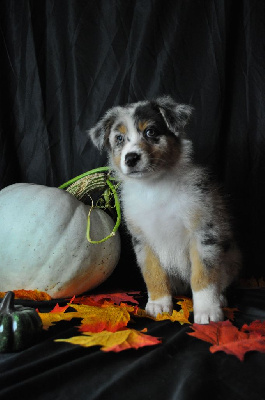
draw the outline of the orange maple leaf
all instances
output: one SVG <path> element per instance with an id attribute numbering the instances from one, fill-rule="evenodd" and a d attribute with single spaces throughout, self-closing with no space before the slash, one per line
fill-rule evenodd
<path id="1" fill-rule="evenodd" d="M 36 290 L 26 290 L 22 289 L 20 290 L 13 290 L 13 291 L 15 295 L 15 299 L 31 300 L 36 301 L 49 301 L 52 299 L 50 295 L 48 293 Z M 0 298 L 2 298 L 5 296 L 6 292 L 0 292 Z"/>
<path id="2" fill-rule="evenodd" d="M 134 292 L 128 292 L 114 293 L 100 294 L 87 296 L 83 296 L 80 298 L 75 299 L 75 303 L 79 304 L 96 305 L 102 304 L 107 300 L 115 304 L 120 305 L 120 303 L 128 302 L 139 305 L 138 304 L 140 303 L 131 295 L 138 295 L 141 293 L 138 291 Z"/>
<path id="3" fill-rule="evenodd" d="M 61 313 L 59 312 L 63 313 L 68 309 L 73 301 L 74 301 L 75 297 L 74 295 L 70 300 L 68 304 L 65 306 L 59 306 L 59 304 L 57 303 L 54 308 L 49 312 L 51 313 Z"/>
<path id="4" fill-rule="evenodd" d="M 91 299 L 90 296 L 82 296 L 80 297 L 76 297 L 74 301 L 75 304 L 80 304 L 85 305 L 94 306 L 98 307 L 102 305 L 97 302 Z"/>
<path id="5" fill-rule="evenodd" d="M 86 347 L 97 346 L 101 346 L 101 350 L 107 352 L 111 351 L 118 352 L 128 349 L 132 348 L 137 349 L 141 347 L 156 345 L 162 342 L 157 338 L 132 329 L 125 329 L 116 332 L 112 332 L 104 331 L 97 333 L 86 332 L 82 335 L 74 337 L 67 339 L 57 339 L 56 342 L 65 342 Z"/>
<path id="6" fill-rule="evenodd" d="M 221 351 L 234 355 L 243 361 L 246 352 L 253 351 L 265 352 L 265 322 L 255 321 L 251 324 L 249 326 L 245 324 L 240 330 L 236 327 L 228 320 L 227 321 L 217 322 L 211 322 L 207 325 L 192 324 L 192 329 L 195 331 L 187 334 L 208 342 L 212 344 L 209 350 L 213 353 Z"/>

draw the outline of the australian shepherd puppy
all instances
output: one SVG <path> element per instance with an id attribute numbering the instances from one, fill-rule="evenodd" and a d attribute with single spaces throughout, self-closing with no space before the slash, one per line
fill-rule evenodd
<path id="1" fill-rule="evenodd" d="M 107 148 L 110 165 L 121 182 L 121 197 L 125 221 L 131 234 L 136 257 L 148 290 L 148 300 L 145 311 L 152 316 L 165 312 L 171 313 L 173 309 L 172 294 L 177 291 L 181 294 L 187 286 L 191 287 L 194 306 L 194 322 L 202 324 L 223 319 L 222 308 L 225 304 L 224 291 L 235 277 L 240 265 L 240 253 L 235 243 L 228 214 L 223 200 L 216 185 L 211 182 L 205 170 L 195 165 L 191 159 L 191 143 L 184 138 L 184 128 L 192 112 L 192 108 L 186 105 L 178 104 L 170 97 L 164 96 L 152 101 L 144 101 L 110 109 L 96 126 L 89 131 L 89 135 L 96 146 L 100 149 Z"/>

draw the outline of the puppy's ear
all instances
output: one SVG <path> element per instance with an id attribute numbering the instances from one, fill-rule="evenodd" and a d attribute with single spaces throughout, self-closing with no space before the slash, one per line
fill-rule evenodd
<path id="1" fill-rule="evenodd" d="M 156 99 L 155 102 L 157 106 L 169 129 L 178 136 L 183 131 L 193 111 L 192 107 L 188 105 L 176 103 L 170 96 L 164 96 Z"/>
<path id="2" fill-rule="evenodd" d="M 91 139 L 93 143 L 99 150 L 103 150 L 104 147 L 108 147 L 109 143 L 109 137 L 111 129 L 112 126 L 116 119 L 119 112 L 120 107 L 115 107 L 111 109 L 110 109 L 103 117 L 94 127 L 87 131 L 87 132 Z"/>

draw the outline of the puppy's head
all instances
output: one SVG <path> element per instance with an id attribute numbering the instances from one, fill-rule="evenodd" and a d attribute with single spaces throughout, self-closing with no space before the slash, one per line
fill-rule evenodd
<path id="1" fill-rule="evenodd" d="M 182 142 L 181 135 L 192 111 L 190 106 L 175 103 L 170 97 L 165 96 L 152 101 L 146 101 L 135 103 L 122 107 L 115 107 L 109 110 L 98 123 L 95 127 L 89 130 L 89 134 L 94 144 L 101 150 L 105 147 L 108 151 L 110 162 L 113 168 L 124 176 L 139 178 L 157 176 L 173 167 L 177 162 L 182 151 Z"/>

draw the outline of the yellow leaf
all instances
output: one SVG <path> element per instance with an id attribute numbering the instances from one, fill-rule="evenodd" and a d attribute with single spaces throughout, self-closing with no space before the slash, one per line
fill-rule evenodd
<path id="1" fill-rule="evenodd" d="M 182 309 L 186 309 L 190 312 L 194 311 L 193 310 L 193 302 L 191 298 L 181 297 L 176 297 L 176 299 L 181 299 L 176 303 L 181 306 Z"/>
<path id="2" fill-rule="evenodd" d="M 156 318 L 156 322 L 157 321 L 169 320 L 173 322 L 178 322 L 182 325 L 186 323 L 189 324 L 190 324 L 187 315 L 186 316 L 183 310 L 178 311 L 174 310 L 173 310 L 172 314 L 166 313 L 158 314 Z"/>
<path id="3" fill-rule="evenodd" d="M 125 327 L 130 319 L 130 315 L 126 307 L 119 306 L 113 305 L 109 305 L 106 307 L 99 307 L 83 305 L 74 305 L 73 307 L 82 318 L 82 326 L 80 327 L 80 331 L 100 332 L 104 330 L 114 332 L 121 328 Z"/>
<path id="4" fill-rule="evenodd" d="M 110 351 L 119 352 L 128 349 L 133 348 L 137 349 L 141 347 L 155 345 L 160 343 L 161 341 L 157 338 L 132 329 L 126 329 L 121 331 L 113 332 L 103 331 L 98 333 L 84 332 L 84 334 L 79 336 L 74 337 L 67 339 L 57 339 L 56 342 L 65 342 L 86 347 L 101 346 L 101 350 L 106 352 Z"/>
<path id="5" fill-rule="evenodd" d="M 184 297 L 176 297 L 177 300 L 180 300 L 176 303 L 181 306 L 181 310 L 179 311 L 173 310 L 172 314 L 170 314 L 165 312 L 161 314 L 158 314 L 156 318 L 150 316 L 146 314 L 145 310 L 139 308 L 136 315 L 139 317 L 143 317 L 152 319 L 156 321 L 170 320 L 170 321 L 174 322 L 178 322 L 181 324 L 186 324 L 184 323 L 190 324 L 189 317 L 190 310 L 191 311 L 193 311 L 193 304 L 192 299 Z"/>
<path id="6" fill-rule="evenodd" d="M 187 317 L 183 311 L 184 310 L 180 310 L 179 312 L 175 310 L 173 310 L 172 314 L 166 313 L 168 312 L 164 312 L 161 314 L 159 314 L 155 317 L 148 316 L 145 310 L 139 308 L 137 312 L 136 316 L 141 317 L 149 318 L 155 320 L 153 321 L 158 321 L 169 320 L 173 322 L 178 322 L 181 324 L 187 323 L 190 324 L 190 323 Z"/>
<path id="7" fill-rule="evenodd" d="M 73 318 L 78 318 L 78 316 L 76 312 L 71 312 L 67 313 L 61 312 L 57 312 L 59 313 L 39 313 L 39 315 L 42 321 L 43 325 L 43 329 L 47 330 L 47 329 L 55 323 L 62 320 L 69 321 Z"/>
<path id="8" fill-rule="evenodd" d="M 114 332 L 119 329 L 125 327 L 130 319 L 130 315 L 128 312 L 126 307 L 124 307 L 113 305 L 109 305 L 106 307 L 100 307 L 84 305 L 77 305 L 69 304 L 72 308 L 76 310 L 75 312 L 61 312 L 43 313 L 39 313 L 43 323 L 44 329 L 47 329 L 55 323 L 61 320 L 65 320 L 68 321 L 74 318 L 81 318 L 81 325 L 80 330 L 83 331 L 99 332 L 105 330 L 109 331 Z"/>
<path id="9" fill-rule="evenodd" d="M 184 314 L 184 318 L 188 321 L 182 323 L 190 323 L 189 320 L 189 315 L 193 310 L 193 303 L 192 299 L 188 298 L 182 298 L 181 300 L 176 303 L 181 306 L 180 314 L 181 312 Z"/>

